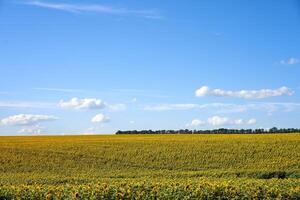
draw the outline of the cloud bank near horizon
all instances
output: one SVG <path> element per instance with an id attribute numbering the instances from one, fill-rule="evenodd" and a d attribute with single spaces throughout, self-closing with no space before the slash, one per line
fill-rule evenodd
<path id="1" fill-rule="evenodd" d="M 206 121 L 204 120 L 198 119 L 194 119 L 189 123 L 185 125 L 188 127 L 196 127 L 205 125 L 218 126 L 222 126 L 239 125 L 253 125 L 257 123 L 257 119 L 253 118 L 247 120 L 241 119 L 231 119 L 226 117 L 216 116 L 211 116 L 213 117 L 209 117 Z"/>

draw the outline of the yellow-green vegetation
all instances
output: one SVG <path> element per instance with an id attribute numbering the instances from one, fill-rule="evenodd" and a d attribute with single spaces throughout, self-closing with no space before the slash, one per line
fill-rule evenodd
<path id="1" fill-rule="evenodd" d="M 264 198 L 293 199 L 300 199 L 300 134 L 210 135 L 200 134 L 202 135 L 134 135 L 78 136 L 0 137 L 0 199 L 74 199 L 78 198 L 87 199 L 214 199 L 218 198 L 231 199 L 260 199 Z"/>

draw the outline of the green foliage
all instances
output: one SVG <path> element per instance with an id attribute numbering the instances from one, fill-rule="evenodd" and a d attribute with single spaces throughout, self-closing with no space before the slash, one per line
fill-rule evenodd
<path id="1" fill-rule="evenodd" d="M 0 137 L 0 199 L 139 199 L 261 199 L 300 199 L 300 134 L 244 135 L 206 135 L 127 135 L 93 136 L 27 137 Z"/>
<path id="2" fill-rule="evenodd" d="M 270 129 L 228 129 L 222 128 L 218 129 L 206 130 L 191 130 L 187 129 L 173 130 L 129 130 L 125 131 L 123 130 L 119 130 L 115 133 L 118 135 L 123 134 L 151 134 L 263 134 L 284 133 L 299 133 L 300 129 L 292 128 L 281 128 L 279 129 L 275 127 L 274 127 Z"/>

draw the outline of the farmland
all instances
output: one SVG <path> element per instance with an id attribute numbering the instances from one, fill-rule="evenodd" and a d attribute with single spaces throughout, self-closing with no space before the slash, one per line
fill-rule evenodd
<path id="1" fill-rule="evenodd" d="M 177 199 L 214 199 L 219 197 L 228 198 L 261 199 L 259 198 L 300 199 L 300 134 L 249 134 L 245 135 L 231 134 L 215 135 L 204 134 L 200 135 L 113 135 L 91 136 L 44 136 L 22 137 L 0 137 L 0 199 L 42 199 L 46 198 L 71 199 L 79 198 L 98 199 Z"/>

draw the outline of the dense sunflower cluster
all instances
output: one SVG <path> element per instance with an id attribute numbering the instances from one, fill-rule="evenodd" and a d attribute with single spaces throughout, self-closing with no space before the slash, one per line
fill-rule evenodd
<path id="1" fill-rule="evenodd" d="M 236 134 L 224 135 L 191 135 L 186 134 L 182 135 L 119 135 L 87 136 L 1 137 L 0 144 L 0 200 L 9 199 L 300 199 L 300 134 L 279 134 L 265 135 L 254 134 L 240 135 Z"/>
<path id="2" fill-rule="evenodd" d="M 140 181 L 129 180 L 125 182 L 96 183 L 80 185 L 81 184 L 49 185 L 8 185 L 0 187 L 0 199 L 300 199 L 300 180 L 295 179 L 283 180 L 274 179 L 266 180 L 255 180 L 251 179 L 233 180 L 213 180 L 205 178 L 202 178 L 196 181 L 178 180 L 162 180 L 158 182 Z"/>

